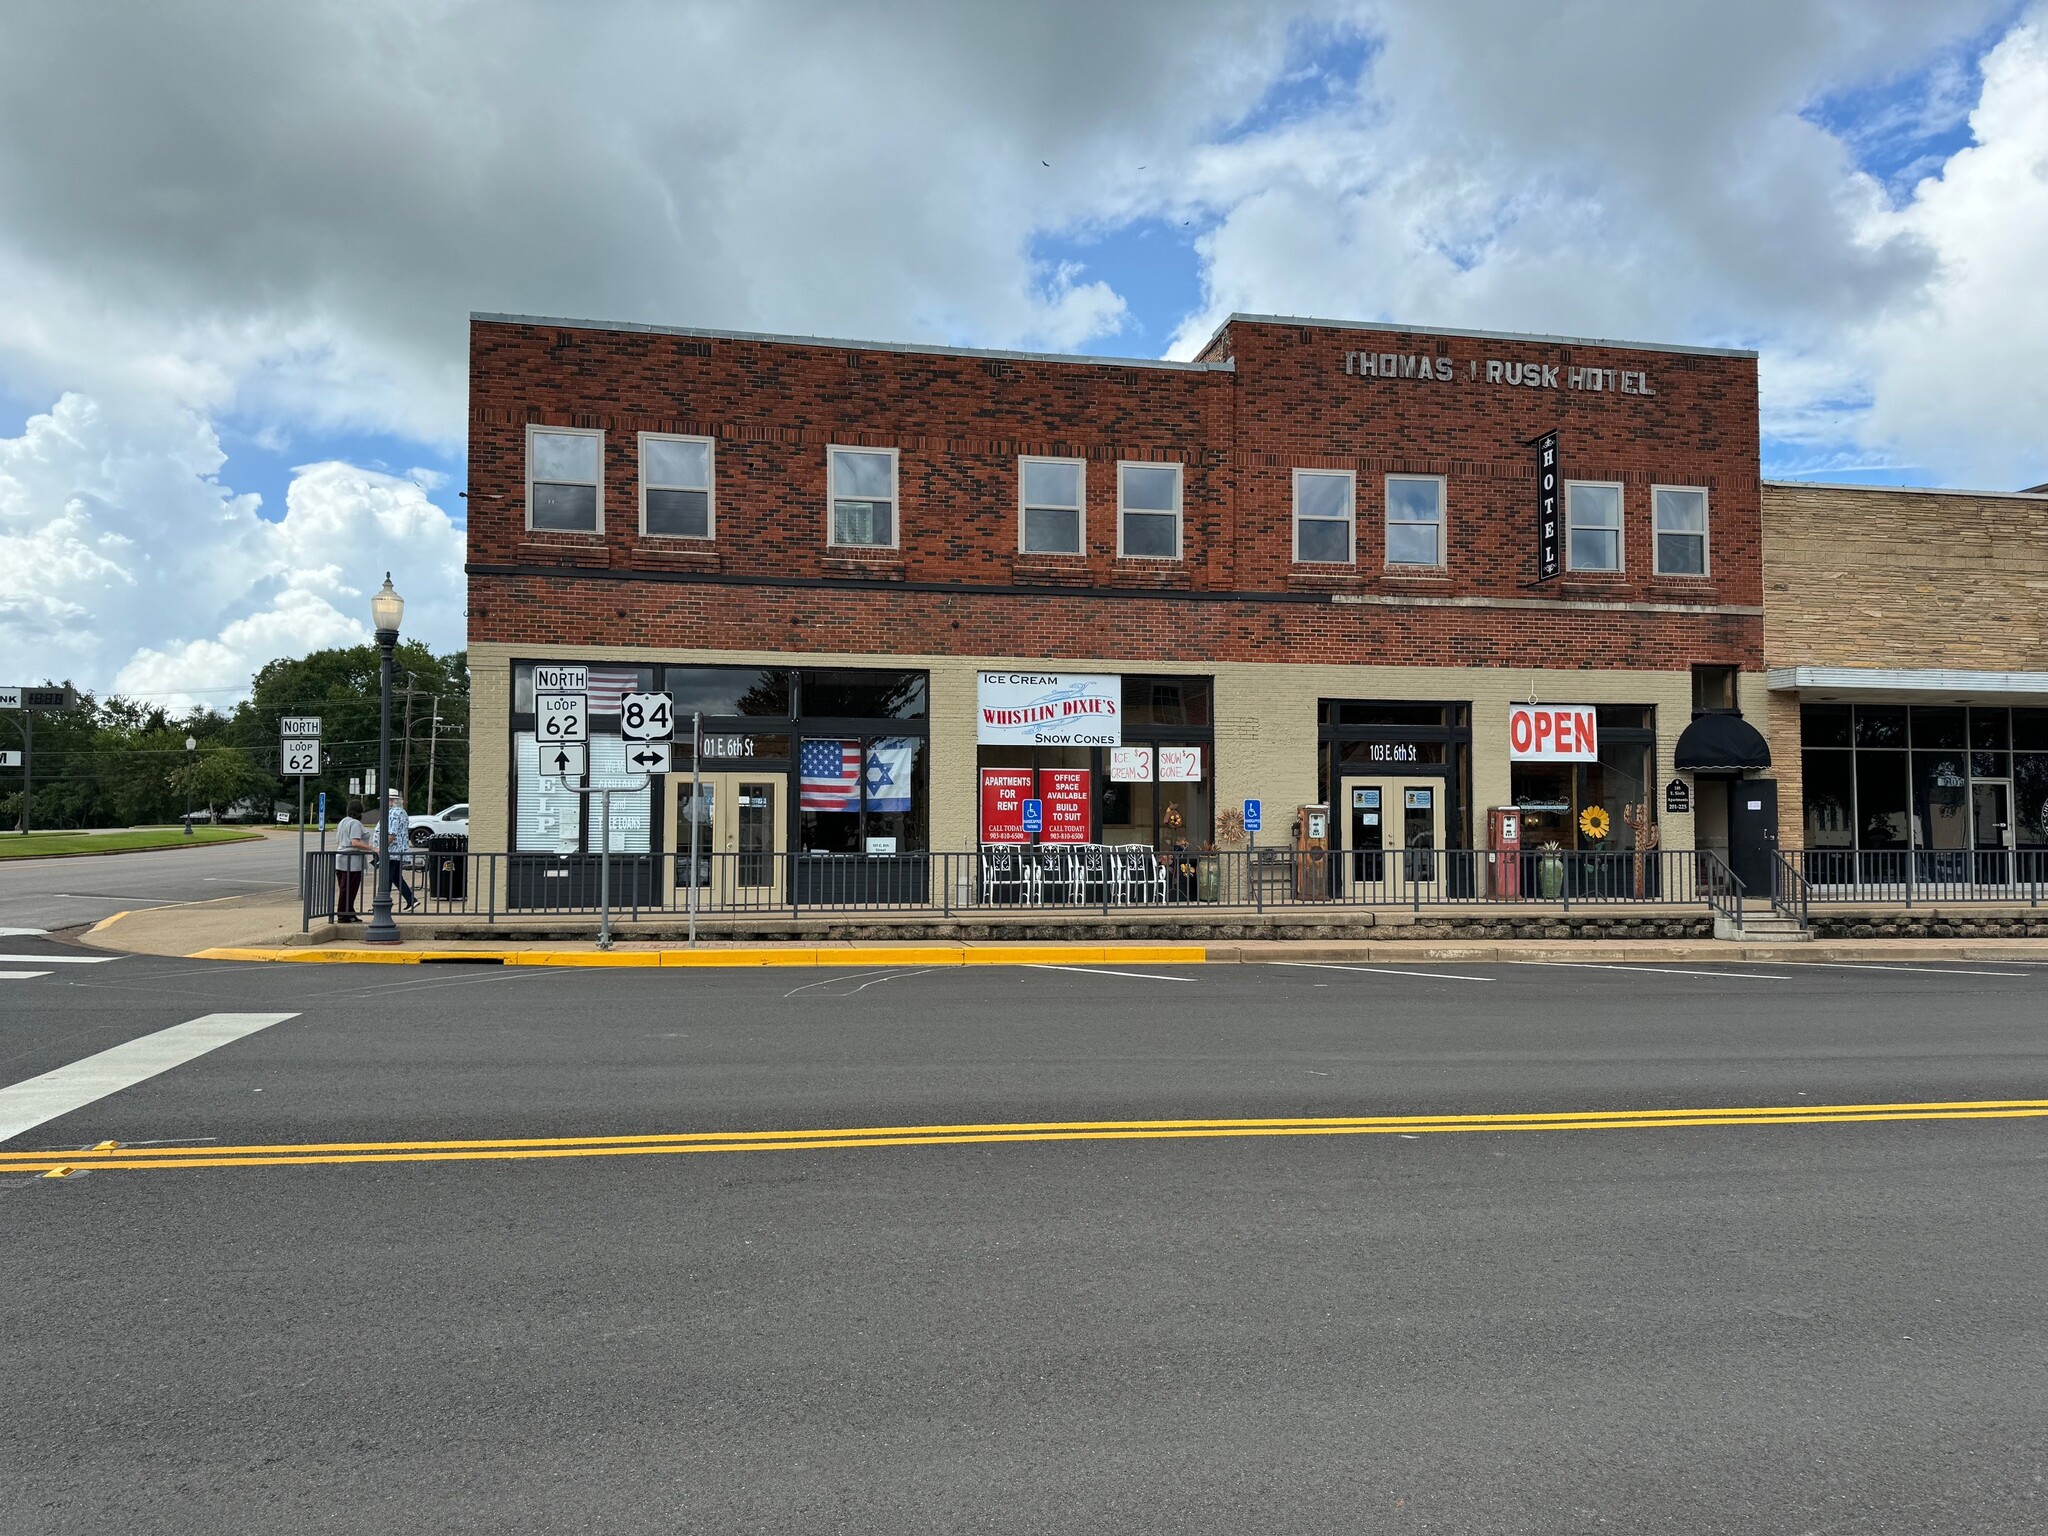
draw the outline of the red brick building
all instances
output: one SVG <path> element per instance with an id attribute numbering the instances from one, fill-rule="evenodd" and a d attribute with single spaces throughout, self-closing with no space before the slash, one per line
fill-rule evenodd
<path id="1" fill-rule="evenodd" d="M 581 804 L 540 772 L 532 744 L 534 664 L 578 663 L 590 674 L 593 773 L 622 765 L 615 710 L 622 691 L 666 691 L 706 720 L 707 828 L 719 848 L 866 857 L 1040 837 L 1109 842 L 1208 841 L 1221 811 L 1261 799 L 1271 840 L 1307 805 L 1331 806 L 1330 836 L 1346 849 L 1482 846 L 1488 807 L 1520 805 L 1528 840 L 1627 849 L 1623 808 L 1648 804 L 1668 848 L 1726 841 L 1724 824 L 1696 829 L 1676 742 L 1698 709 L 1762 712 L 1763 656 L 1756 367 L 1753 353 L 1233 315 L 1193 363 L 1035 355 L 479 315 L 472 318 L 469 559 L 476 846 L 542 852 L 594 847 Z M 1599 737 L 1579 761 L 1515 750 L 1513 707 L 1530 702 L 1594 710 Z M 623 809 L 623 847 L 673 849 L 688 812 L 674 778 Z M 1539 438 L 1555 433 L 1555 576 L 1540 580 Z M 1023 831 L 1015 801 L 1044 802 L 1042 830 Z"/>

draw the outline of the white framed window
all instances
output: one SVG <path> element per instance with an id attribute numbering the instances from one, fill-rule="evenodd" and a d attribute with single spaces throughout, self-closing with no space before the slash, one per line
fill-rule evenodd
<path id="1" fill-rule="evenodd" d="M 714 489 L 715 447 L 711 438 L 668 434 L 640 433 L 638 438 L 640 475 L 640 529 L 641 535 L 706 540 L 715 537 Z"/>
<path id="2" fill-rule="evenodd" d="M 1444 476 L 1390 475 L 1385 480 L 1386 544 L 1387 565 L 1439 567 L 1445 564 L 1445 518 L 1446 484 Z"/>
<path id="3" fill-rule="evenodd" d="M 1077 555 L 1085 553 L 1085 460 L 1023 456 L 1019 461 L 1019 546 L 1020 552 Z"/>
<path id="4" fill-rule="evenodd" d="M 1706 488 L 1659 486 L 1652 487 L 1654 514 L 1654 568 L 1657 574 L 1704 576 L 1708 574 L 1708 494 Z"/>
<path id="5" fill-rule="evenodd" d="M 1571 571 L 1617 573 L 1623 571 L 1622 486 L 1618 483 L 1567 481 L 1565 487 L 1566 510 L 1566 566 Z"/>
<path id="6" fill-rule="evenodd" d="M 1119 557 L 1174 560 L 1181 557 L 1182 465 L 1153 462 L 1120 462 L 1118 466 Z"/>
<path id="7" fill-rule="evenodd" d="M 602 484 L 603 434 L 600 430 L 529 425 L 527 433 L 527 527 L 531 530 L 601 533 L 604 529 Z"/>
<path id="8" fill-rule="evenodd" d="M 1350 564 L 1354 559 L 1355 475 L 1348 471 L 1294 469 L 1293 474 L 1294 559 L 1297 563 Z"/>
<path id="9" fill-rule="evenodd" d="M 898 542 L 898 450 L 846 447 L 828 447 L 829 500 L 828 517 L 828 543 L 833 546 L 895 548 Z"/>

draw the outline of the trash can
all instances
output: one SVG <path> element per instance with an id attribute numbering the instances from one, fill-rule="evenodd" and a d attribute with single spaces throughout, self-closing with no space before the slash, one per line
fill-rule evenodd
<path id="1" fill-rule="evenodd" d="M 425 857 L 429 894 L 435 900 L 460 901 L 466 898 L 467 876 L 467 836 L 462 834 L 436 834 L 428 839 Z"/>

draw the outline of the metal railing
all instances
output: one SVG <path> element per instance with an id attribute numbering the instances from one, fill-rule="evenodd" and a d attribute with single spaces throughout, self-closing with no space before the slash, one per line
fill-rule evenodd
<path id="1" fill-rule="evenodd" d="M 1784 855 L 1805 883 L 1808 904 L 1913 905 L 1931 903 L 2020 903 L 2039 907 L 2044 885 L 2048 885 L 2048 849 L 1869 850 L 1805 849 Z"/>
<path id="2" fill-rule="evenodd" d="M 1435 850 L 1368 852 L 1242 849 L 1161 854 L 1146 846 L 989 846 L 973 851 L 879 855 L 753 852 L 700 854 L 693 865 L 688 853 L 613 853 L 604 872 L 597 854 L 414 851 L 400 865 L 418 905 L 410 908 L 394 882 L 394 910 L 440 917 L 502 918 L 599 913 L 607 874 L 612 918 L 629 922 L 680 918 L 693 907 L 699 915 L 895 912 L 935 916 L 1039 910 L 1112 912 L 1157 909 L 1251 912 L 1473 906 L 1503 909 L 1632 905 L 1706 906 L 1740 920 L 1742 884 L 1713 852 L 1663 849 L 1636 852 Z M 302 927 L 337 915 L 337 852 L 306 854 Z M 363 875 L 354 910 L 367 915 L 377 874 L 373 865 Z"/>
<path id="3" fill-rule="evenodd" d="M 1771 893 L 1771 903 L 1774 911 L 1796 919 L 1802 927 L 1806 926 L 1811 896 L 1811 884 L 1784 851 L 1778 851 L 1773 854 Z"/>

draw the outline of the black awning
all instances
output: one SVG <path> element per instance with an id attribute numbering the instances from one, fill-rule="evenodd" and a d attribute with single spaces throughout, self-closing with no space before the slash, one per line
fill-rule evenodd
<path id="1" fill-rule="evenodd" d="M 1675 751 L 1675 768 L 1698 773 L 1732 773 L 1771 767 L 1771 753 L 1763 736 L 1741 716 L 1731 713 L 1706 713 L 1694 719 L 1679 736 Z"/>

